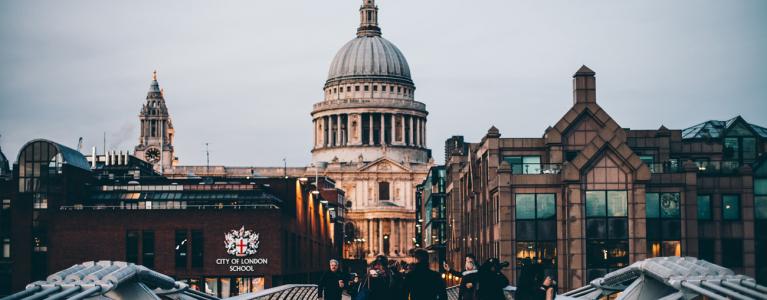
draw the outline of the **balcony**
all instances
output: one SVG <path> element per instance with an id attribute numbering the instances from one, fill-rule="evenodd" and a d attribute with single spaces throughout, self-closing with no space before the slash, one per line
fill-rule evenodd
<path id="1" fill-rule="evenodd" d="M 530 163 L 525 163 L 521 164 L 512 164 L 510 165 L 513 175 L 527 175 L 550 174 L 560 174 L 562 168 L 562 164 L 552 164 Z"/>

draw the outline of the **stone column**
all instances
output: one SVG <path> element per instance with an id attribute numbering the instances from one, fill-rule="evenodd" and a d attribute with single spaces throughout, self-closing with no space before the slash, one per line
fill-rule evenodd
<path id="1" fill-rule="evenodd" d="M 395 114 L 390 114 L 390 140 L 392 144 L 396 144 L 396 141 L 395 137 L 396 137 L 395 133 L 396 129 L 395 123 L 395 118 L 396 118 Z"/>
<path id="2" fill-rule="evenodd" d="M 383 219 L 377 219 L 378 227 L 378 234 L 377 238 L 378 242 L 378 249 L 377 254 L 382 253 L 383 253 Z"/>
<path id="3" fill-rule="evenodd" d="M 416 117 L 415 122 L 415 126 L 414 145 L 416 146 L 420 146 L 420 122 L 419 118 Z"/>
<path id="4" fill-rule="evenodd" d="M 353 136 L 351 122 L 352 124 L 352 115 L 347 114 L 346 129 L 346 137 L 345 144 L 349 144 Z"/>
<path id="5" fill-rule="evenodd" d="M 395 221 L 393 218 L 389 219 L 390 223 L 389 239 L 389 243 L 390 247 L 389 248 L 389 253 L 386 255 L 392 256 L 394 252 L 395 247 L 396 245 L 394 237 Z"/>
<path id="6" fill-rule="evenodd" d="M 413 135 L 414 133 L 414 128 L 413 117 L 411 114 L 408 118 L 409 126 L 409 131 L 408 142 L 407 140 L 408 145 L 412 146 L 414 141 Z"/>
<path id="7" fill-rule="evenodd" d="M 371 220 L 368 219 L 365 221 L 367 230 L 366 234 L 367 236 L 366 245 L 367 251 L 366 255 L 372 255 L 373 245 L 372 224 Z"/>
<path id="8" fill-rule="evenodd" d="M 426 143 L 425 132 L 425 121 L 424 119 L 420 119 L 421 141 L 420 141 L 422 146 L 424 147 L 426 146 L 425 141 Z"/>
<path id="9" fill-rule="evenodd" d="M 335 115 L 336 121 L 336 138 L 335 145 L 337 146 L 341 146 L 343 142 L 342 139 L 341 120 L 341 115 L 339 114 L 337 115 Z"/>
<path id="10" fill-rule="evenodd" d="M 401 120 L 401 132 L 400 132 L 402 140 L 401 141 L 402 145 L 406 144 L 405 135 L 406 137 L 405 130 L 405 116 L 403 113 L 401 116 L 400 114 Z"/>
<path id="11" fill-rule="evenodd" d="M 385 144 L 385 114 L 383 113 L 381 113 L 380 124 L 380 141 L 382 145 Z"/>
<path id="12" fill-rule="evenodd" d="M 327 147 L 331 144 L 329 144 L 330 137 L 329 120 L 327 116 L 323 117 L 322 116 L 323 128 L 323 134 L 322 138 L 323 142 L 323 147 Z"/>
<path id="13" fill-rule="evenodd" d="M 398 219 L 397 225 L 398 229 L 397 235 L 398 237 L 398 247 L 400 254 L 401 257 L 405 256 L 404 238 L 403 227 L 403 219 Z"/>

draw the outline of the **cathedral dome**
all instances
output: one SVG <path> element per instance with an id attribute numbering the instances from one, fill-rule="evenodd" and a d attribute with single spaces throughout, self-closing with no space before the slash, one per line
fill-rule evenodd
<path id="1" fill-rule="evenodd" d="M 413 85 L 407 60 L 400 50 L 392 43 L 379 35 L 361 35 L 345 44 L 336 54 L 330 66 L 327 82 L 326 84 L 331 84 L 335 82 L 348 79 L 377 79 L 392 80 Z"/>
<path id="2" fill-rule="evenodd" d="M 378 25 L 378 8 L 373 0 L 363 0 L 363 4 L 360 8 L 360 25 L 357 30 L 357 37 L 344 45 L 336 54 L 330 66 L 326 83 L 326 87 L 347 80 L 378 80 L 391 81 L 412 86 L 413 85 L 408 64 L 402 52 L 392 43 L 381 36 L 381 31 Z"/>

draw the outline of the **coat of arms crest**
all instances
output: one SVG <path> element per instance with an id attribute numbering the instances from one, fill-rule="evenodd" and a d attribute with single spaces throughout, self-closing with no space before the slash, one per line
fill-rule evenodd
<path id="1" fill-rule="evenodd" d="M 255 254 L 259 246 L 259 234 L 253 232 L 249 230 L 245 230 L 243 225 L 239 230 L 232 230 L 228 233 L 225 234 L 225 247 L 228 254 L 237 256 L 238 257 L 243 257 Z"/>

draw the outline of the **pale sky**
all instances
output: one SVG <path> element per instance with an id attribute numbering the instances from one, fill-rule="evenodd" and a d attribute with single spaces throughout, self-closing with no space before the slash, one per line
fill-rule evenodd
<path id="1" fill-rule="evenodd" d="M 210 143 L 211 165 L 281 166 L 284 157 L 290 166 L 304 166 L 311 161 L 312 127 L 310 113 L 312 104 L 322 100 L 322 89 L 333 54 L 355 36 L 360 0 L 229 1 L 24 1 L 0 1 L 0 147 L 13 162 L 25 141 L 44 137 L 75 148 L 81 136 L 88 153 L 91 146 L 102 148 L 102 136 L 105 131 L 109 150 L 132 150 L 138 140 L 138 114 L 149 87 L 151 72 L 156 68 L 176 130 L 176 151 L 182 165 L 205 164 L 204 143 Z M 767 1 L 641 1 L 377 0 L 383 36 L 397 45 L 407 58 L 416 87 L 416 99 L 428 105 L 428 144 L 437 162 L 443 162 L 444 140 L 452 135 L 464 135 L 468 141 L 477 142 L 492 124 L 499 128 L 503 137 L 541 137 L 545 128 L 556 123 L 572 104 L 571 76 L 583 63 L 597 72 L 597 101 L 621 126 L 634 129 L 685 128 L 709 119 L 725 120 L 740 115 L 752 123 L 767 127 Z"/>

